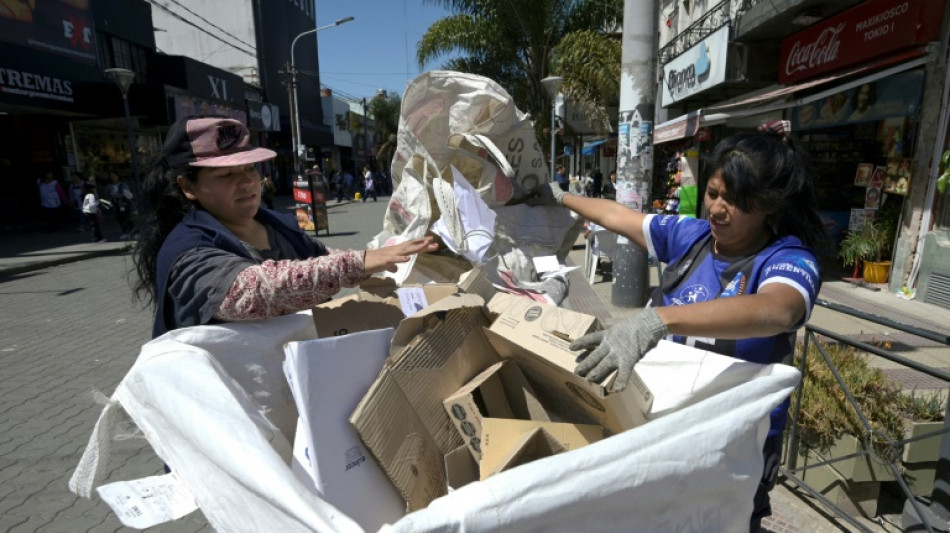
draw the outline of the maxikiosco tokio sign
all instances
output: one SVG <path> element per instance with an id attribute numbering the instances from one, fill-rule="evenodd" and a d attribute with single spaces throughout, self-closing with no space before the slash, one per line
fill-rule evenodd
<path id="1" fill-rule="evenodd" d="M 711 34 L 679 56 L 664 65 L 661 101 L 661 105 L 665 107 L 685 98 L 703 91 L 724 82 L 726 78 L 726 67 L 729 38 L 729 26 L 725 25 Z"/>
<path id="2" fill-rule="evenodd" d="M 787 38 L 782 41 L 778 80 L 781 84 L 789 84 L 864 63 L 939 39 L 940 25 L 947 0 L 870 0 L 814 25 Z"/>

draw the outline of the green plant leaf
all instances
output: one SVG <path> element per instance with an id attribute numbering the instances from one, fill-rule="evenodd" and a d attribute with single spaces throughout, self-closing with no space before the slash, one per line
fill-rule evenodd
<path id="1" fill-rule="evenodd" d="M 947 189 L 948 182 L 950 182 L 950 169 L 938 177 L 936 185 L 939 193 L 944 194 Z"/>

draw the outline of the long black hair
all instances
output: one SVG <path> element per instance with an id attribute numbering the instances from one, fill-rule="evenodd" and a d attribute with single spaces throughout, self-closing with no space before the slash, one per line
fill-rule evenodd
<path id="1" fill-rule="evenodd" d="M 786 135 L 759 132 L 732 136 L 719 143 L 711 154 L 705 157 L 706 167 L 708 176 L 720 170 L 731 202 L 744 212 L 769 212 L 766 222 L 776 236 L 792 235 L 797 237 L 821 259 L 830 254 L 830 239 L 818 214 L 814 183 L 814 176 L 807 155 Z"/>
<path id="2" fill-rule="evenodd" d="M 178 167 L 169 167 L 164 156 L 160 156 L 151 163 L 151 169 L 142 182 L 142 192 L 145 206 L 139 239 L 133 252 L 133 257 L 138 278 L 133 285 L 136 296 L 145 304 L 157 303 L 157 262 L 158 254 L 166 237 L 192 207 L 194 203 L 186 198 L 177 182 L 177 178 L 181 176 L 192 182 L 197 180 L 197 169 L 186 164 Z"/>

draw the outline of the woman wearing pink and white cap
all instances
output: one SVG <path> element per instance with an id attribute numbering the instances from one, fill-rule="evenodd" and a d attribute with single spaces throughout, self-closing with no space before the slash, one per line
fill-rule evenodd
<path id="1" fill-rule="evenodd" d="M 391 271 L 415 253 L 434 251 L 437 247 L 430 236 L 375 250 L 332 250 L 299 229 L 295 219 L 261 207 L 261 178 L 254 164 L 276 157 L 272 150 L 251 146 L 247 128 L 237 120 L 219 116 L 181 118 L 168 132 L 161 157 L 154 164 L 143 185 L 146 212 L 141 237 L 134 254 L 138 278 L 135 288 L 138 295 L 156 306 L 153 337 L 181 327 L 220 322 L 257 320 L 308 309 L 330 298 L 343 287 L 353 287 L 376 272 Z"/>

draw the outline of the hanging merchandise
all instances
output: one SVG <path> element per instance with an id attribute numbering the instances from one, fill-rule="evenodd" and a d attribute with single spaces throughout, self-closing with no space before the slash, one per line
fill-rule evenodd
<path id="1" fill-rule="evenodd" d="M 694 217 L 698 216 L 698 187 L 699 159 L 699 149 L 694 147 L 686 150 L 680 160 L 680 172 L 679 183 L 680 187 L 678 192 L 679 204 L 679 214 Z"/>

